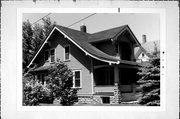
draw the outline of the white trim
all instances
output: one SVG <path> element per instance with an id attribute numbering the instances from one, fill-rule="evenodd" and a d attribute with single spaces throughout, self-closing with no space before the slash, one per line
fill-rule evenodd
<path id="1" fill-rule="evenodd" d="M 39 50 L 38 51 L 28 66 L 29 67 L 35 59 L 45 44 L 51 35 L 54 31 L 56 29 L 57 30 L 66 37 L 79 48 L 86 54 L 98 60 L 103 61 L 109 63 L 113 63 L 118 64 L 118 60 L 117 62 L 113 61 L 110 61 L 98 58 L 98 57 L 92 55 L 86 51 L 81 47 L 67 35 L 62 31 L 55 26 L 46 39 Z"/>
<path id="2" fill-rule="evenodd" d="M 82 88 L 82 72 L 79 68 L 78 70 L 74 70 L 72 71 L 73 73 L 73 87 L 71 88 Z M 75 72 L 79 72 L 78 71 L 80 72 L 80 87 L 75 87 Z"/>
<path id="3" fill-rule="evenodd" d="M 64 61 L 70 61 L 71 59 L 71 51 L 70 44 L 67 44 L 63 46 L 64 48 L 64 59 L 63 57 Z M 65 51 L 65 47 L 69 47 L 69 59 L 65 59 L 66 54 Z"/>

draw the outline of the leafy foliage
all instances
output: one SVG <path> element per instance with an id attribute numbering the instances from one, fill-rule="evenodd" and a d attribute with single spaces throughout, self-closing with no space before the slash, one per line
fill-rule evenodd
<path id="1" fill-rule="evenodd" d="M 76 102 L 78 98 L 76 94 L 77 93 L 77 89 L 73 88 L 72 89 L 73 83 L 72 79 L 73 75 L 72 71 L 69 69 L 68 69 L 67 65 L 62 62 L 58 61 L 60 62 L 57 62 L 50 70 L 49 68 L 49 73 L 48 77 L 46 81 L 49 87 L 52 91 L 55 98 L 60 99 L 60 104 L 65 105 L 73 105 L 75 101 Z"/>
<path id="2" fill-rule="evenodd" d="M 31 105 L 31 106 L 35 105 L 39 105 L 39 103 L 53 103 L 53 100 L 57 99 L 60 100 L 60 104 L 63 105 L 72 105 L 78 100 L 77 93 L 77 89 L 73 88 L 72 87 L 73 83 L 72 80 L 73 74 L 71 70 L 62 62 L 58 61 L 60 62 L 55 63 L 49 70 L 49 73 L 45 81 L 46 81 L 46 85 L 44 85 L 35 78 L 34 75 L 33 75 L 29 73 L 25 74 L 23 78 L 23 105 Z"/>
<path id="3" fill-rule="evenodd" d="M 139 103 L 144 105 L 153 106 L 159 106 L 160 104 L 160 57 L 158 52 L 154 52 L 156 53 L 153 53 L 153 56 L 149 63 L 144 63 L 142 67 L 140 68 L 138 73 L 141 78 L 140 79 L 138 82 L 140 85 L 140 87 L 142 91 L 142 95 L 139 100 Z"/>
<path id="4" fill-rule="evenodd" d="M 30 74 L 26 74 L 28 75 L 24 76 L 23 81 L 23 105 L 27 105 L 32 106 L 39 105 L 40 102 L 47 102 L 45 103 L 49 102 L 47 103 L 51 102 L 51 104 L 53 100 L 52 95 L 52 93 L 50 89 L 37 80 L 34 80 L 34 76 Z"/>
<path id="5" fill-rule="evenodd" d="M 23 35 L 22 33 L 23 39 L 23 68 L 24 70 L 29 63 L 35 53 L 39 48 L 39 47 L 47 36 L 48 36 L 49 33 L 52 28 L 52 26 L 56 24 L 54 21 L 53 24 L 49 17 L 43 19 L 43 24 L 38 24 L 32 25 L 28 20 L 25 22 L 23 22 Z"/>
<path id="6" fill-rule="evenodd" d="M 23 37 L 23 67 L 27 66 L 27 64 L 30 60 L 32 58 L 34 51 L 32 43 L 33 45 L 33 30 L 29 21 L 25 22 L 23 22 L 23 35 L 22 33 Z"/>

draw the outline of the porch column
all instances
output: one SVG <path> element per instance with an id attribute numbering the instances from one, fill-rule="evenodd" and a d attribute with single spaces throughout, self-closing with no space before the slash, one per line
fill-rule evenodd
<path id="1" fill-rule="evenodd" d="M 120 86 L 119 83 L 119 67 L 118 66 L 114 66 L 114 97 L 112 101 L 111 100 L 112 104 L 119 104 L 121 101 Z"/>
<path id="2" fill-rule="evenodd" d="M 89 56 L 91 63 L 91 70 L 90 71 L 91 79 L 92 83 L 91 81 L 92 85 L 92 94 L 94 94 L 94 85 L 95 87 L 94 80 L 94 72 L 93 63 L 93 59 L 90 57 Z"/>
<path id="3" fill-rule="evenodd" d="M 116 66 L 114 68 L 114 84 L 117 83 L 119 84 L 120 80 L 119 82 L 119 68 L 120 67 Z"/>

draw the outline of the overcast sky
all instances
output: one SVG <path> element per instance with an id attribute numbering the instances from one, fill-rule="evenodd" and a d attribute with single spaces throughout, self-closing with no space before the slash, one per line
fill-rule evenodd
<path id="1" fill-rule="evenodd" d="M 159 15 L 157 14 L 148 14 L 140 13 L 136 14 L 110 13 L 102 14 L 104 13 L 98 13 L 94 15 L 70 27 L 70 28 L 78 30 L 80 30 L 80 26 L 84 23 L 87 27 L 87 31 L 88 33 L 92 33 L 116 27 L 123 25 L 129 25 L 129 26 L 141 44 L 142 40 L 142 36 L 144 33 L 147 37 L 147 41 L 150 41 L 159 40 L 159 35 L 160 25 L 159 20 L 160 22 Z M 68 26 L 86 17 L 91 14 L 79 13 L 53 13 L 48 16 L 49 17 L 50 17 L 52 21 L 55 21 L 58 25 L 67 26 Z M 27 14 L 23 14 L 23 21 L 29 20 L 32 24 L 33 23 L 40 19 L 49 13 L 25 13 Z M 37 22 L 40 23 L 41 23 L 41 21 Z"/>

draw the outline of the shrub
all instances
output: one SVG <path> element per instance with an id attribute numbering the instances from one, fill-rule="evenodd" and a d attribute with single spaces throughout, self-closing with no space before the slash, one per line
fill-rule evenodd
<path id="1" fill-rule="evenodd" d="M 73 75 L 72 71 L 62 62 L 58 61 L 60 62 L 55 63 L 48 71 L 49 71 L 48 75 L 45 80 L 46 81 L 46 85 L 43 85 L 42 83 L 35 79 L 35 78 L 32 74 L 28 73 L 29 74 L 24 74 L 23 81 L 23 105 L 37 105 L 40 103 L 53 103 L 53 100 L 57 99 L 60 100 L 60 104 L 63 105 L 73 105 L 78 100 L 77 93 L 77 89 L 73 88 L 72 89 L 73 83 L 72 79 Z"/>
<path id="2" fill-rule="evenodd" d="M 41 84 L 38 80 L 34 80 L 32 75 L 28 74 L 28 76 L 25 76 L 23 79 L 23 105 L 27 105 L 31 106 L 40 105 L 38 104 L 44 102 L 48 103 L 52 103 L 53 101 L 51 90 L 49 89 L 45 86 Z"/>
<path id="3" fill-rule="evenodd" d="M 62 62 L 61 63 L 60 61 L 56 63 L 53 67 L 49 69 L 49 74 L 46 81 L 47 82 L 47 86 L 52 90 L 54 98 L 60 99 L 60 104 L 65 105 L 72 105 L 78 100 L 77 93 L 77 89 L 73 88 L 72 89 L 73 83 L 72 79 L 73 75 L 72 71 L 69 68 L 68 70 L 68 66 Z"/>

